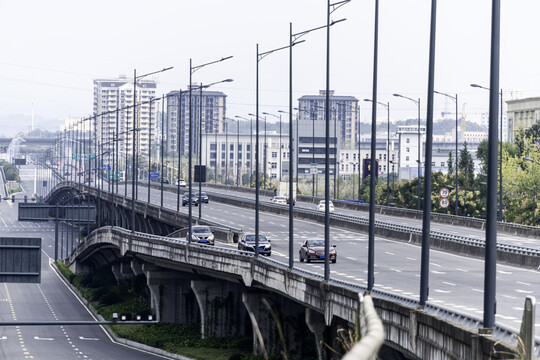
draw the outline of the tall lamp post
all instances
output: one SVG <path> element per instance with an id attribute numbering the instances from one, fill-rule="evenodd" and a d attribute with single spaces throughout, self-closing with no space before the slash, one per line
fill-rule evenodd
<path id="1" fill-rule="evenodd" d="M 411 101 L 417 105 L 418 111 L 418 158 L 417 162 L 418 166 L 418 172 L 417 177 L 418 181 L 417 198 L 417 209 L 420 210 L 420 204 L 421 194 L 420 196 L 421 174 L 421 131 L 420 108 L 420 98 L 417 100 L 398 94 L 393 94 L 393 96 L 400 97 Z"/>
<path id="2" fill-rule="evenodd" d="M 249 180 L 249 187 L 251 187 L 252 181 L 252 177 L 253 171 L 252 173 L 253 153 L 253 139 L 252 141 L 253 133 L 253 119 L 250 119 L 246 118 L 236 115 L 235 118 L 236 118 L 248 121 L 250 124 L 250 147 L 249 156 L 250 154 L 249 169 L 250 173 Z M 248 153 L 246 150 L 246 158 Z"/>
<path id="3" fill-rule="evenodd" d="M 192 64 L 192 60 L 190 57 L 189 92 L 189 147 L 188 151 L 189 155 L 188 174 L 189 187 L 188 196 L 188 210 L 189 217 L 188 224 L 188 243 L 191 244 L 192 236 L 192 169 L 192 161 L 193 139 L 193 122 L 192 115 L 193 111 L 192 102 L 192 77 L 195 72 L 200 69 L 204 67 L 209 65 L 218 63 L 226 60 L 232 58 L 232 56 L 227 56 L 229 57 L 224 57 L 218 60 L 199 65 L 193 66 Z"/>
<path id="4" fill-rule="evenodd" d="M 434 91 L 434 93 L 439 94 L 445 96 L 449 98 L 455 102 L 455 132 L 456 136 L 455 143 L 455 170 L 456 174 L 455 177 L 455 184 L 454 186 L 456 191 L 455 196 L 455 215 L 458 216 L 458 94 L 455 94 L 455 96 L 445 93 Z"/>
<path id="5" fill-rule="evenodd" d="M 281 182 L 282 170 L 282 152 L 281 147 L 282 149 L 282 143 L 281 139 L 282 135 L 282 126 L 281 115 L 278 116 L 267 112 L 263 112 L 262 114 L 272 116 L 278 119 L 279 119 L 279 130 L 280 128 L 279 137 L 279 178 L 278 176 L 279 182 Z"/>
<path id="6" fill-rule="evenodd" d="M 148 76 L 164 72 L 174 68 L 172 67 L 168 67 L 161 70 L 137 76 L 136 68 L 134 69 L 133 108 L 133 120 L 132 129 L 133 133 L 132 144 L 132 205 L 131 210 L 132 214 L 131 219 L 131 232 L 135 232 L 135 218 L 136 182 L 137 182 L 135 174 L 136 170 L 136 130 L 137 126 L 136 125 L 137 121 L 136 117 L 137 109 L 137 98 L 136 93 L 137 85 L 137 81 L 147 76 Z"/>
<path id="7" fill-rule="evenodd" d="M 500 117 L 499 121 L 500 131 L 499 154 L 499 204 L 498 217 L 498 221 L 502 221 L 502 192 L 503 194 L 502 187 L 502 154 L 503 132 L 503 91 L 504 90 L 500 89 Z M 472 84 L 469 86 L 476 88 L 484 89 L 485 90 L 490 91 L 490 88 L 485 87 L 477 84 Z"/>
<path id="8" fill-rule="evenodd" d="M 206 85 L 200 84 L 199 93 L 199 146 L 198 150 L 199 156 L 199 171 L 198 175 L 199 181 L 199 190 L 198 194 L 199 202 L 199 214 L 198 218 L 201 219 L 202 215 L 202 203 L 200 202 L 202 190 L 202 132 L 203 120 L 202 115 L 203 107 L 202 102 L 203 90 L 204 90 L 212 86 L 220 83 L 231 82 L 234 80 L 230 79 L 226 79 L 221 81 L 211 83 Z"/>
<path id="9" fill-rule="evenodd" d="M 389 102 L 387 103 L 378 102 L 376 103 L 386 108 L 387 112 L 387 166 L 387 197 L 386 206 L 389 206 L 389 188 L 390 190 L 389 184 L 390 176 L 389 178 L 390 170 L 390 161 L 389 157 L 390 141 L 390 109 Z M 374 102 L 370 99 L 364 99 L 364 101 L 369 102 Z"/>

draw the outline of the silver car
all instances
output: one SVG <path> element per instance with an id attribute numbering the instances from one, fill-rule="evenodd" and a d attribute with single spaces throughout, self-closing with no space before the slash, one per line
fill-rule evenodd
<path id="1" fill-rule="evenodd" d="M 192 226 L 192 241 L 201 244 L 210 245 L 214 245 L 214 236 L 212 231 L 210 227 L 209 226 L 201 225 L 194 225 L 196 226 Z"/>

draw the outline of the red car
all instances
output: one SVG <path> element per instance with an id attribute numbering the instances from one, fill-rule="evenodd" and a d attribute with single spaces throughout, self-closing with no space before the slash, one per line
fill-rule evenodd
<path id="1" fill-rule="evenodd" d="M 306 240 L 302 245 L 299 251 L 299 259 L 302 263 L 305 259 L 308 263 L 312 260 L 325 260 L 325 253 L 324 249 L 325 241 L 323 240 Z M 335 248 L 337 246 L 332 245 L 329 250 L 329 259 L 332 263 L 336 263 L 337 259 L 337 252 Z"/>

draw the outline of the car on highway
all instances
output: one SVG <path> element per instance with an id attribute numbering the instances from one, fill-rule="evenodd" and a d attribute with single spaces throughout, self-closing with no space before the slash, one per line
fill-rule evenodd
<path id="1" fill-rule="evenodd" d="M 287 205 L 287 201 L 286 197 L 282 196 L 275 196 L 271 199 L 272 203 L 279 204 Z"/>
<path id="2" fill-rule="evenodd" d="M 209 201 L 209 198 L 206 192 L 201 192 L 200 197 L 200 202 L 203 203 L 207 203 L 208 205 Z"/>
<path id="3" fill-rule="evenodd" d="M 199 199 L 196 193 L 192 193 L 191 200 L 192 205 L 197 206 L 199 205 Z M 189 204 L 189 193 L 187 192 L 183 194 L 182 201 L 182 206 L 185 206 Z"/>
<path id="4" fill-rule="evenodd" d="M 202 225 L 194 225 L 196 226 L 192 226 L 192 241 L 201 244 L 210 245 L 214 245 L 214 235 L 210 226 Z"/>
<path id="5" fill-rule="evenodd" d="M 317 206 L 317 210 L 320 211 L 325 211 L 325 200 L 320 200 Z M 334 205 L 332 201 L 329 201 L 329 212 L 333 213 L 334 211 Z"/>
<path id="6" fill-rule="evenodd" d="M 255 252 L 256 244 L 256 239 L 255 234 L 246 234 L 238 241 L 238 248 L 239 250 Z M 269 240 L 263 235 L 259 233 L 259 245 L 258 243 L 259 254 L 269 256 L 271 255 L 271 244 Z"/>
<path id="7" fill-rule="evenodd" d="M 175 181 L 175 185 L 182 187 L 186 187 L 187 185 L 185 180 L 183 179 L 176 179 Z"/>
<path id="8" fill-rule="evenodd" d="M 165 178 L 161 180 L 161 183 L 165 184 L 169 184 L 169 180 Z"/>
<path id="9" fill-rule="evenodd" d="M 299 258 L 300 262 L 304 262 L 304 259 L 308 263 L 314 260 L 325 260 L 325 248 L 324 250 L 325 241 L 317 239 L 309 239 L 304 241 L 299 251 Z M 337 246 L 331 245 L 329 251 L 329 260 L 333 263 L 337 263 L 337 252 L 335 248 Z"/>

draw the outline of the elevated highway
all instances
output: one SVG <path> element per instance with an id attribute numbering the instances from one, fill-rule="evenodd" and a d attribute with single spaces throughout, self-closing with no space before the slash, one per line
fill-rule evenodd
<path id="1" fill-rule="evenodd" d="M 481 315 L 483 273 L 482 262 L 468 257 L 453 256 L 445 252 L 432 251 L 430 304 L 445 308 L 448 313 L 461 318 L 473 319 Z M 407 298 L 414 303 L 417 296 L 419 248 L 408 243 L 399 243 L 378 235 L 376 243 L 376 289 Z M 537 272 L 515 267 L 508 267 L 500 265 L 498 269 L 498 295 L 497 322 L 509 329 L 519 329 L 524 296 L 529 295 L 537 296 L 538 282 Z M 338 264 L 332 266 L 331 278 L 361 286 L 365 284 L 365 272 L 366 264 L 364 256 L 367 237 L 365 233 L 346 230 L 333 226 L 331 231 L 333 241 L 338 247 L 339 257 Z M 253 210 L 227 204 L 217 204 L 211 196 L 211 204 L 203 206 L 203 219 L 241 228 L 243 232 L 253 232 Z M 287 264 L 288 255 L 286 252 L 288 240 L 287 220 L 285 216 L 261 212 L 261 231 L 271 238 L 275 250 L 272 256 Z M 296 220 L 294 230 L 299 243 L 305 238 L 322 236 L 322 227 L 315 221 Z M 157 188 L 152 188 L 150 196 L 153 208 L 176 212 L 176 194 L 165 192 L 163 206 L 159 203 L 161 195 Z M 301 264 L 295 261 L 295 268 L 302 269 L 321 274 L 323 268 L 316 264 Z M 131 200 L 118 198 L 117 203 L 122 203 L 125 210 L 129 212 Z M 139 189 L 139 199 L 147 199 L 146 187 L 142 185 Z M 139 200 L 136 207 L 149 206 L 145 200 Z M 95 193 L 96 189 L 82 187 L 83 191 Z M 223 244 L 234 249 L 235 243 Z M 186 208 L 181 208 L 180 213 L 186 215 Z M 174 190 L 175 186 L 168 186 L 169 190 Z M 193 218 L 197 218 L 197 207 Z M 99 190 L 105 197 L 106 192 Z M 540 323 L 537 316 L 536 324 Z"/>

